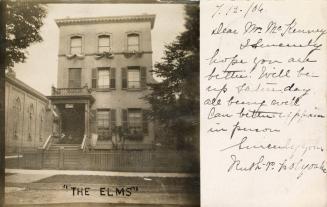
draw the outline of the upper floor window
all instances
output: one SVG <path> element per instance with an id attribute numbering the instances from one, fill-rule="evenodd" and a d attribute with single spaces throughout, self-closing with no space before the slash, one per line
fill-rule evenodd
<path id="1" fill-rule="evenodd" d="M 102 69 L 98 69 L 98 82 L 97 84 L 98 88 L 109 88 L 110 86 L 110 72 L 109 68 L 100 68 Z"/>
<path id="2" fill-rule="evenodd" d="M 79 68 L 70 68 L 69 70 L 68 79 L 69 77 L 68 87 L 71 88 L 80 88 L 81 86 L 81 69 Z"/>
<path id="3" fill-rule="evenodd" d="M 98 68 L 93 68 L 92 71 L 92 88 L 97 89 L 115 89 L 116 87 L 116 69 L 114 68 L 105 67 L 102 67 Z"/>
<path id="4" fill-rule="evenodd" d="M 109 52 L 110 50 L 110 36 L 108 35 L 100 35 L 98 38 L 98 52 L 100 53 L 105 52 Z"/>
<path id="5" fill-rule="evenodd" d="M 134 34 L 128 34 L 127 37 L 127 50 L 131 52 L 135 51 L 139 51 L 140 47 L 140 38 L 139 34 L 132 33 Z"/>
<path id="6" fill-rule="evenodd" d="M 123 68 L 121 69 L 122 85 L 122 89 L 146 89 L 146 79 L 147 71 L 146 67 L 134 66 L 128 66 L 127 68 Z"/>
<path id="7" fill-rule="evenodd" d="M 140 81 L 140 67 L 134 66 L 132 67 L 128 67 L 128 88 L 140 88 L 141 84 L 140 83 L 141 79 Z"/>
<path id="8" fill-rule="evenodd" d="M 82 52 L 82 37 L 78 36 L 73 36 L 72 38 L 71 36 L 70 43 L 70 53 L 73 54 L 81 54 Z"/>

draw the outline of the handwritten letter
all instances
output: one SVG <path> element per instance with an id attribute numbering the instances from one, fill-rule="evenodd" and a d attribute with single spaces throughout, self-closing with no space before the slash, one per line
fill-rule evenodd
<path id="1" fill-rule="evenodd" d="M 202 206 L 245 207 L 263 207 L 267 206 L 290 207 L 327 207 L 326 103 L 327 39 L 327 1 L 228 1 L 202 0 L 201 5 L 201 196 Z"/>

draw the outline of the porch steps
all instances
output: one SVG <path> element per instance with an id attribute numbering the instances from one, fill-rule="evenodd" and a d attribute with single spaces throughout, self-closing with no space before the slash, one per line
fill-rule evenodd
<path id="1" fill-rule="evenodd" d="M 64 148 L 65 151 L 69 150 L 70 151 L 79 151 L 81 146 L 80 144 L 51 144 L 48 150 L 49 151 L 58 151 L 61 149 L 59 148 Z"/>
<path id="2" fill-rule="evenodd" d="M 113 144 L 110 142 L 97 142 L 96 147 L 95 145 L 94 149 L 102 150 L 103 148 L 103 150 L 108 149 L 113 149 Z"/>
<path id="3" fill-rule="evenodd" d="M 44 168 L 53 169 L 63 169 L 68 166 L 72 169 L 78 169 L 79 166 L 80 168 L 80 164 L 82 152 L 80 148 L 82 146 L 79 144 L 51 144 L 44 156 Z M 60 163 L 65 163 L 64 165 L 60 165 Z M 62 151 L 59 149 L 63 148 L 63 150 Z"/>

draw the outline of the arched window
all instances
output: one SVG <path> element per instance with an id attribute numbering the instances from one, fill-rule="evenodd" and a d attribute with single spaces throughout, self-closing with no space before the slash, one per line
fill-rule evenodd
<path id="1" fill-rule="evenodd" d="M 100 53 L 105 52 L 109 52 L 110 50 L 110 36 L 108 35 L 101 35 L 99 36 L 98 37 L 98 52 Z"/>
<path id="2" fill-rule="evenodd" d="M 32 139 L 32 130 L 34 118 L 34 108 L 32 103 L 29 107 L 28 112 L 28 140 L 31 141 Z"/>
<path id="3" fill-rule="evenodd" d="M 127 50 L 131 52 L 135 51 L 139 51 L 140 47 L 139 48 L 140 37 L 139 39 L 139 34 L 133 33 L 132 34 L 128 34 L 127 37 Z"/>
<path id="4" fill-rule="evenodd" d="M 13 137 L 14 139 L 18 139 L 19 120 L 20 120 L 21 103 L 20 99 L 18 96 L 13 105 Z"/>
<path id="5" fill-rule="evenodd" d="M 71 36 L 70 43 L 70 53 L 73 54 L 81 54 L 82 52 L 82 37 L 80 36 L 73 36 L 72 38 Z"/>
<path id="6" fill-rule="evenodd" d="M 43 133 L 44 123 L 44 119 L 45 113 L 43 107 L 41 111 L 40 110 L 39 121 L 40 121 L 39 126 L 39 141 L 42 142 L 43 140 Z"/>

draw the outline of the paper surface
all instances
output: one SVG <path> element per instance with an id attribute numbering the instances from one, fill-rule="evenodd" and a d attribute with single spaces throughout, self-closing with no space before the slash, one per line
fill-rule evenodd
<path id="1" fill-rule="evenodd" d="M 327 1 L 225 1 L 203 0 L 201 4 L 201 107 L 201 206 L 262 207 L 268 206 L 291 207 L 311 206 L 318 207 L 327 207 L 326 121 L 326 84 L 327 54 L 326 50 L 327 22 Z"/>

